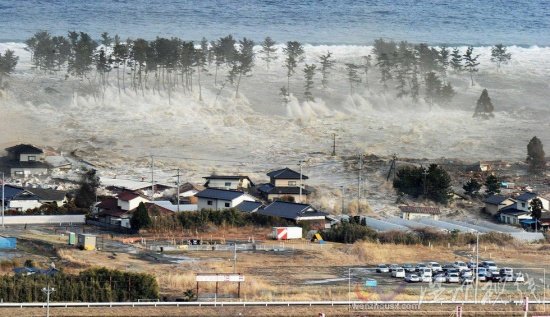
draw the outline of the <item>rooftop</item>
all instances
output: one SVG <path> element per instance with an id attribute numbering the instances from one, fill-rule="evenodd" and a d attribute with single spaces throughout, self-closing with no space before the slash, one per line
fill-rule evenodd
<path id="1" fill-rule="evenodd" d="M 24 189 L 30 192 L 39 197 L 40 200 L 57 201 L 61 201 L 65 199 L 66 193 L 65 191 L 61 191 L 52 189 L 44 188 L 33 188 L 27 187 Z"/>
<path id="2" fill-rule="evenodd" d="M 402 212 L 413 213 L 427 214 L 434 215 L 438 215 L 442 213 L 438 207 L 416 206 L 399 206 L 399 208 Z"/>
<path id="3" fill-rule="evenodd" d="M 282 218 L 296 220 L 299 218 L 307 218 L 324 217 L 328 215 L 327 213 L 318 211 L 309 204 L 294 203 L 290 202 L 279 201 L 275 201 L 270 204 L 262 209 L 258 210 L 258 213 L 263 215 L 280 217 Z"/>
<path id="4" fill-rule="evenodd" d="M 196 194 L 195 196 L 201 198 L 207 198 L 223 200 L 230 201 L 239 197 L 245 194 L 245 193 L 241 191 L 231 190 L 218 189 L 212 188 L 208 188 Z"/>
<path id="5" fill-rule="evenodd" d="M 17 155 L 24 154 L 44 154 L 43 150 L 32 145 L 28 144 L 20 144 L 18 145 L 6 148 L 5 150 L 10 153 L 13 153 Z"/>
<path id="6" fill-rule="evenodd" d="M 501 195 L 492 195 L 488 197 L 483 201 L 486 203 L 494 205 L 498 205 L 508 199 L 509 198 Z"/>
<path id="7" fill-rule="evenodd" d="M 300 173 L 288 168 L 282 168 L 284 169 L 277 170 L 267 173 L 267 174 L 270 178 L 279 179 L 300 179 Z M 303 180 L 308 179 L 307 175 L 302 174 L 302 178 Z"/>
<path id="8" fill-rule="evenodd" d="M 516 198 L 517 200 L 526 201 L 536 198 L 538 196 L 537 193 L 531 192 L 525 192 Z"/>
<path id="9" fill-rule="evenodd" d="M 261 206 L 262 208 L 262 203 L 260 202 L 254 201 L 243 201 L 243 202 L 236 206 L 235 208 L 240 211 L 243 212 L 253 212 L 257 211 Z"/>
<path id="10" fill-rule="evenodd" d="M 130 191 L 125 191 L 120 193 L 119 193 L 117 197 L 120 200 L 125 201 L 129 201 L 142 196 L 138 194 Z"/>
<path id="11" fill-rule="evenodd" d="M 267 184 L 263 184 L 258 187 L 258 191 L 268 194 L 296 195 L 300 194 L 300 187 L 296 186 L 290 187 L 280 187 L 274 186 L 270 183 L 265 183 Z M 305 195 L 309 195 L 310 191 L 304 188 L 302 188 L 302 194 Z"/>

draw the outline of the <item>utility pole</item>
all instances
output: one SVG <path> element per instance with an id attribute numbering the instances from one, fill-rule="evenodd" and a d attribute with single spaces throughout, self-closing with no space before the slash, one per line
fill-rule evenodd
<path id="1" fill-rule="evenodd" d="M 341 203 L 342 214 L 345 214 L 345 192 L 343 184 L 341 187 L 341 192 L 342 196 Z"/>
<path id="2" fill-rule="evenodd" d="M 2 222 L 2 226 L 3 230 L 5 228 L 4 223 L 5 204 L 5 176 L 3 172 L 2 175 L 2 203 L 1 210 Z"/>
<path id="3" fill-rule="evenodd" d="M 155 156 L 151 155 L 151 200 L 154 200 L 155 187 L 154 184 L 154 157 Z"/>
<path id="4" fill-rule="evenodd" d="M 303 203 L 302 196 L 302 188 L 303 184 L 302 173 L 303 160 L 301 160 L 299 161 L 300 173 L 300 180 L 299 191 L 299 195 L 300 203 Z"/>
<path id="5" fill-rule="evenodd" d="M 332 156 L 336 156 L 336 135 L 337 134 L 333 133 L 333 145 Z"/>
<path id="6" fill-rule="evenodd" d="M 475 275 L 475 279 L 476 283 L 475 288 L 475 302 L 477 305 L 478 301 L 478 295 L 479 275 L 478 271 L 479 267 L 479 231 L 476 231 L 476 258 Z"/>
<path id="7" fill-rule="evenodd" d="M 361 154 L 359 154 L 359 158 L 358 165 L 359 163 L 358 176 L 358 201 L 360 201 L 361 197 L 361 192 L 362 174 L 362 170 L 363 160 L 362 162 L 363 155 Z"/>
<path id="8" fill-rule="evenodd" d="M 42 288 L 42 292 L 47 295 L 47 312 L 46 317 L 48 317 L 50 316 L 49 311 L 50 298 L 50 294 L 52 294 L 55 290 L 55 288 L 50 288 L 49 285 L 49 281 L 46 288 Z"/>
<path id="9" fill-rule="evenodd" d="M 236 273 L 236 269 L 237 255 L 237 251 L 236 240 L 234 243 L 234 259 L 233 257 L 234 262 L 233 273 Z"/>
<path id="10" fill-rule="evenodd" d="M 177 211 L 179 214 L 180 210 L 180 176 L 180 170 L 178 167 L 177 172 L 177 183 L 176 181 L 177 189 L 177 195 L 176 199 L 177 203 Z"/>
<path id="11" fill-rule="evenodd" d="M 429 174 L 427 170 L 423 168 L 423 172 L 422 173 L 424 177 L 423 188 L 424 186 L 424 198 L 426 197 L 427 193 L 427 175 Z"/>

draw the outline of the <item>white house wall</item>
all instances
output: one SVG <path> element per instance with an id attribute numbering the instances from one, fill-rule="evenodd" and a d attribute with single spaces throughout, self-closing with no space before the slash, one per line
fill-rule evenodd
<path id="1" fill-rule="evenodd" d="M 25 211 L 29 209 L 37 208 L 41 206 L 40 202 L 36 200 L 13 200 L 9 202 L 8 209 L 13 209 L 23 211 Z"/>

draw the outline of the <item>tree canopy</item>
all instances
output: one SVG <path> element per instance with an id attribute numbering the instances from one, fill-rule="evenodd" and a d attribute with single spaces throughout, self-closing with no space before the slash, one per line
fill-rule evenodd
<path id="1" fill-rule="evenodd" d="M 527 148 L 527 158 L 526 160 L 529 165 L 529 171 L 534 174 L 539 174 L 545 171 L 546 167 L 546 161 L 545 154 L 541 140 L 535 136 L 528 142 Z"/>
<path id="2" fill-rule="evenodd" d="M 478 100 L 477 101 L 476 106 L 473 117 L 478 117 L 488 119 L 486 118 L 494 117 L 493 110 L 494 112 L 494 107 L 488 93 L 487 89 L 484 89 L 481 94 Z"/>
<path id="3" fill-rule="evenodd" d="M 436 164 L 431 164 L 428 169 L 421 167 L 417 167 L 405 166 L 398 170 L 393 185 L 397 191 L 416 197 L 422 196 L 427 199 L 443 204 L 447 204 L 451 196 L 450 186 L 451 184 L 451 178 L 447 172 Z"/>

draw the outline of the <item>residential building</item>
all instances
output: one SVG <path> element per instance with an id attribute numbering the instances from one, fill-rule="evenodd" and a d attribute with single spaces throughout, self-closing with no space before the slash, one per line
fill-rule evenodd
<path id="1" fill-rule="evenodd" d="M 254 197 L 241 191 L 233 190 L 229 190 L 210 188 L 208 188 L 200 192 L 195 195 L 198 199 L 198 210 L 208 209 L 215 210 L 221 210 L 235 207 L 244 201 L 255 201 Z"/>
<path id="2" fill-rule="evenodd" d="M 165 214 L 172 214 L 172 211 L 160 205 L 155 204 L 136 192 L 125 191 L 114 197 L 109 197 L 104 199 L 95 206 L 95 212 L 99 220 L 99 221 L 124 228 L 131 228 L 130 223 L 130 218 L 141 202 L 144 203 L 149 213 L 152 214 L 159 212 Z"/>
<path id="3" fill-rule="evenodd" d="M 188 183 L 181 184 L 179 190 L 179 198 L 180 204 L 182 203 L 193 204 L 197 204 L 198 202 L 198 198 L 194 196 L 201 191 L 205 189 L 205 187 L 201 185 L 191 183 L 187 182 Z"/>
<path id="4" fill-rule="evenodd" d="M 61 207 L 66 201 L 66 192 L 51 189 L 37 188 L 25 188 L 6 184 L 4 187 L 4 196 L 5 200 L 3 203 L 6 210 L 25 211 L 29 209 L 39 208 L 46 203 L 54 203 Z"/>
<path id="5" fill-rule="evenodd" d="M 306 188 L 305 183 L 308 178 L 309 177 L 288 168 L 278 170 L 267 173 L 270 178 L 270 182 L 265 184 L 260 185 L 257 189 L 261 196 L 268 201 L 285 200 L 301 203 L 305 203 L 311 192 Z"/>
<path id="6" fill-rule="evenodd" d="M 437 207 L 417 206 L 405 206 L 398 206 L 401 211 L 401 219 L 412 220 L 423 218 L 428 218 L 438 220 L 441 214 L 441 210 Z"/>
<path id="7" fill-rule="evenodd" d="M 6 148 L 7 156 L 3 158 L 0 163 L 3 167 L 4 171 L 13 177 L 27 177 L 33 175 L 43 175 L 48 173 L 49 165 L 45 162 L 45 158 L 43 150 L 29 144 L 20 144 L 12 147 Z"/>
<path id="8" fill-rule="evenodd" d="M 307 222 L 314 228 L 321 229 L 326 227 L 326 219 L 328 213 L 319 211 L 310 205 L 308 204 L 297 203 L 281 201 L 274 201 L 265 207 L 258 210 L 258 214 L 269 216 L 278 217 L 297 223 L 302 222 Z"/>
<path id="9" fill-rule="evenodd" d="M 250 187 L 255 186 L 248 176 L 236 175 L 212 175 L 205 178 L 207 182 L 203 185 L 207 188 L 214 188 L 230 190 L 238 190 L 247 191 Z"/>
<path id="10" fill-rule="evenodd" d="M 262 209 L 263 205 L 261 202 L 255 201 L 243 201 L 238 205 L 234 208 L 242 212 L 246 212 L 248 213 L 257 212 L 261 207 Z"/>
<path id="11" fill-rule="evenodd" d="M 516 198 L 516 208 L 519 210 L 527 211 L 531 211 L 531 207 L 530 204 L 533 199 L 537 198 L 541 200 L 543 207 L 544 210 L 550 210 L 549 201 L 545 198 L 533 192 L 525 192 L 517 197 Z"/>
<path id="12" fill-rule="evenodd" d="M 520 210 L 511 206 L 501 210 L 499 213 L 499 221 L 503 223 L 517 226 L 521 226 L 521 223 L 526 221 L 524 220 L 530 220 L 532 219 L 531 215 L 529 211 Z"/>
<path id="13" fill-rule="evenodd" d="M 510 198 L 500 195 L 492 195 L 488 197 L 483 201 L 485 204 L 485 212 L 493 216 L 498 214 L 501 209 L 514 205 L 516 202 L 514 199 Z"/>

